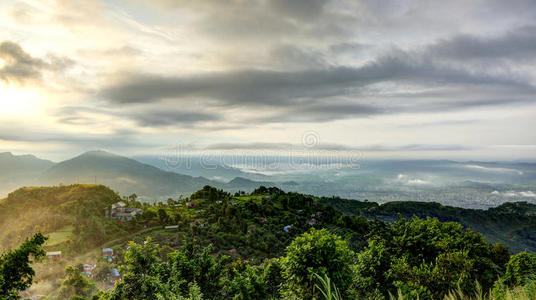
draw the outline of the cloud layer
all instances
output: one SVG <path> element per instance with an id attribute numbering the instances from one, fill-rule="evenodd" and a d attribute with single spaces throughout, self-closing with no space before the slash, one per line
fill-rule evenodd
<path id="1" fill-rule="evenodd" d="M 471 0 L 436 1 L 396 0 L 379 2 L 372 0 L 274 0 L 224 1 L 118 0 L 89 2 L 79 6 L 67 1 L 48 2 L 25 0 L 0 3 L 0 94 L 4 112 L 0 112 L 0 137 L 7 150 L 61 147 L 76 152 L 93 145 L 110 149 L 157 149 L 166 145 L 195 143 L 214 150 L 236 147 L 277 149 L 299 143 L 304 132 L 315 131 L 322 137 L 322 149 L 358 149 L 383 155 L 401 152 L 452 158 L 456 153 L 467 158 L 479 157 L 536 159 L 527 149 L 536 144 L 536 134 L 527 129 L 536 127 L 536 1 L 520 0 L 516 2 Z"/>

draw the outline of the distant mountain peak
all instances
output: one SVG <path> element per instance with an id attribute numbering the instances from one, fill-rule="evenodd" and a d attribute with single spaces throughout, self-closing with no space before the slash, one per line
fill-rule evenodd
<path id="1" fill-rule="evenodd" d="M 52 163 L 52 162 L 48 160 L 39 158 L 34 155 L 30 154 L 26 154 L 16 155 L 11 152 L 0 152 L 0 158 L 5 159 L 13 159 L 18 160 L 25 159 L 29 159 L 37 161 L 45 162 L 53 164 Z"/>
<path id="2" fill-rule="evenodd" d="M 101 157 L 105 156 L 112 157 L 120 157 L 120 156 L 103 150 L 97 149 L 99 150 L 93 150 L 82 153 L 80 156 L 96 156 Z"/>
<path id="3" fill-rule="evenodd" d="M 255 182 L 251 180 L 243 177 L 236 177 L 230 181 L 229 180 L 229 184 L 248 183 L 253 183 Z"/>
<path id="4" fill-rule="evenodd" d="M 0 152 L 0 157 L 13 157 L 14 155 L 10 152 Z"/>

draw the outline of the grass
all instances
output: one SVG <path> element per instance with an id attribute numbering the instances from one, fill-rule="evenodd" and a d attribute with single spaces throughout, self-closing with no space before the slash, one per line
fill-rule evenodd
<path id="1" fill-rule="evenodd" d="M 536 299 L 536 279 L 528 280 L 528 282 L 522 286 L 493 290 L 491 290 L 486 293 L 482 290 L 481 286 L 477 283 L 474 293 L 468 295 L 463 293 L 460 288 L 451 292 L 444 297 L 443 300 L 532 300 Z M 329 277 L 326 275 L 322 277 L 315 273 L 314 274 L 320 284 L 315 285 L 316 289 L 320 290 L 324 300 L 341 300 L 342 298 L 338 289 L 331 281 Z M 405 297 L 399 289 L 396 296 L 391 294 L 389 298 L 391 300 L 406 300 L 411 298 Z"/>
<path id="2" fill-rule="evenodd" d="M 322 294 L 325 300 L 342 300 L 342 298 L 338 289 L 334 284 L 332 284 L 330 279 L 326 274 L 322 277 L 315 273 L 314 274 L 320 283 L 320 285 L 315 285 L 316 288 L 321 291 Z"/>
<path id="3" fill-rule="evenodd" d="M 473 295 L 465 295 L 460 290 L 454 291 L 445 296 L 444 300 L 527 300 L 536 299 L 536 281 L 530 281 L 523 286 L 511 288 L 508 288 L 501 292 L 497 293 L 490 292 L 486 294 L 483 293 L 482 289 L 478 286 Z"/>
<path id="4" fill-rule="evenodd" d="M 55 246 L 70 240 L 72 235 L 72 231 L 74 230 L 74 226 L 70 225 L 62 228 L 57 231 L 53 232 L 48 235 L 49 238 L 46 243 L 46 246 L 51 247 L 51 246 Z"/>

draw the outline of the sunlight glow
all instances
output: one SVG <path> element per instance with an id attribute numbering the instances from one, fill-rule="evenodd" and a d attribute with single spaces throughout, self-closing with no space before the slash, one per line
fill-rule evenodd
<path id="1" fill-rule="evenodd" d="M 16 115 L 29 114 L 36 111 L 38 102 L 38 94 L 33 91 L 19 88 L 13 84 L 8 84 L 0 82 L 0 115 Z"/>

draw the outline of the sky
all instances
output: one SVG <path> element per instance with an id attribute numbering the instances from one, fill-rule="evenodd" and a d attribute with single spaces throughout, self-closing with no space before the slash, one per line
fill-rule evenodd
<path id="1" fill-rule="evenodd" d="M 102 149 L 125 155 L 158 154 L 178 146 L 193 151 L 286 151 L 290 148 L 353 153 L 364 158 L 452 159 L 461 160 L 536 160 L 536 0 L 454 0 L 450 1 L 408 0 L 137 0 L 121 1 L 30 0 L 16 1 L 0 0 L 0 150 L 18 154 L 29 153 L 55 160 L 65 159 L 88 150 Z"/>

